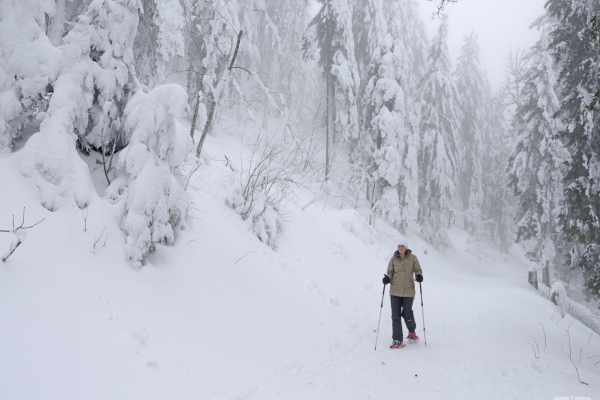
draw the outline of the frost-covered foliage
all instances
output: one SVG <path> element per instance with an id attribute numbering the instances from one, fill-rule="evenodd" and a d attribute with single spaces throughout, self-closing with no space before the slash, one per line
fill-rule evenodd
<path id="1" fill-rule="evenodd" d="M 416 220 L 418 207 L 418 167 L 417 156 L 419 148 L 418 115 L 416 88 L 417 78 L 414 74 L 414 62 L 411 36 L 406 29 L 411 2 L 407 0 L 393 3 L 389 18 L 389 30 L 385 22 L 382 27 L 388 33 L 381 37 L 378 47 L 374 50 L 369 72 L 370 78 L 365 89 L 364 126 L 354 151 L 360 155 L 356 158 L 363 160 L 368 174 L 376 186 L 374 201 L 383 217 L 403 231 L 410 222 Z"/>
<path id="2" fill-rule="evenodd" d="M 143 11 L 140 15 L 139 29 L 134 44 L 134 54 L 136 71 L 141 81 L 150 86 L 154 86 L 155 82 L 162 83 L 170 69 L 169 65 L 175 58 L 184 56 L 184 9 L 181 2 L 185 0 L 141 0 Z"/>
<path id="3" fill-rule="evenodd" d="M 573 246 L 568 261 L 583 272 L 587 287 L 595 296 L 600 297 L 600 213 L 600 123 L 600 45 L 599 25 L 600 3 L 596 0 L 549 0 L 546 5 L 548 15 L 557 21 L 550 33 L 550 47 L 558 69 L 558 83 L 561 90 L 561 101 L 558 115 L 563 123 L 560 134 L 563 140 L 569 147 L 571 157 L 565 177 L 565 205 L 561 221 L 566 236 Z"/>
<path id="4" fill-rule="evenodd" d="M 281 96 L 274 96 L 283 105 L 283 97 L 292 117 L 304 121 L 312 119 L 317 111 L 321 94 L 318 79 L 318 74 L 315 61 L 304 62 L 301 46 L 302 38 L 310 20 L 309 14 L 311 3 L 307 1 L 289 0 L 281 0 L 276 2 L 270 1 L 265 2 L 265 13 L 257 13 L 261 17 L 259 32 L 268 32 L 268 35 L 258 34 L 258 44 L 261 63 L 261 78 L 266 86 L 277 92 Z M 268 116 L 269 102 L 265 102 L 267 108 L 266 119 Z"/>
<path id="5" fill-rule="evenodd" d="M 322 0 L 323 7 L 313 19 L 305 36 L 304 47 L 307 57 L 311 58 L 315 54 L 309 54 L 311 50 L 318 49 L 319 65 L 323 68 L 327 86 L 326 158 L 326 176 L 330 169 L 331 147 L 341 138 L 345 141 L 350 139 L 356 140 L 358 133 L 358 122 L 357 95 L 359 88 L 360 80 L 355 55 L 355 48 L 352 25 L 352 17 L 353 9 L 349 0 Z"/>
<path id="6" fill-rule="evenodd" d="M 212 100 L 216 95 L 218 81 L 233 54 L 238 34 L 241 26 L 238 15 L 239 9 L 237 0 L 216 0 L 202 1 L 198 0 L 191 3 L 187 17 L 186 26 L 188 37 L 187 61 L 188 65 L 188 92 L 196 94 L 201 84 L 200 79 L 204 77 L 204 93 L 208 93 L 207 100 Z"/>
<path id="7" fill-rule="evenodd" d="M 137 31 L 139 4 L 138 0 L 117 1 L 111 0 L 93 0 L 84 14 L 80 16 L 77 23 L 64 39 L 56 80 L 53 84 L 53 92 L 46 115 L 40 127 L 40 131 L 27 142 L 19 160 L 22 173 L 29 178 L 39 190 L 42 204 L 49 209 L 56 209 L 65 201 L 71 198 L 82 208 L 88 203 L 91 183 L 87 166 L 77 154 L 76 141 L 83 150 L 102 149 L 116 142 L 123 146 L 129 139 L 119 134 L 120 119 L 132 85 L 132 79 L 128 66 L 133 60 L 132 44 Z"/>
<path id="8" fill-rule="evenodd" d="M 384 7 L 384 0 L 369 0 L 357 3 L 353 13 L 353 26 L 355 49 L 355 55 L 362 82 L 364 82 L 361 86 L 369 82 L 369 78 L 365 79 L 368 74 L 370 63 L 373 57 L 373 53 L 380 44 L 387 32 L 387 24 Z M 365 89 L 361 87 L 361 93 Z"/>
<path id="9" fill-rule="evenodd" d="M 555 89 L 557 84 L 552 60 L 548 50 L 548 38 L 544 32 L 541 39 L 530 51 L 527 57 L 530 67 L 525 76 L 526 83 L 523 89 L 523 105 L 517 109 L 516 118 L 519 131 L 510 159 L 510 186 L 518 199 L 517 218 L 517 241 L 535 239 L 534 249 L 530 252 L 530 256 L 537 261 L 554 259 L 556 241 L 560 232 L 559 217 L 564 199 L 563 188 L 564 175 L 566 171 L 565 163 L 569 160 L 569 153 L 558 136 L 562 124 L 554 116 L 560 105 Z"/>
<path id="10" fill-rule="evenodd" d="M 243 219 L 251 222 L 252 232 L 264 243 L 275 250 L 277 246 L 278 236 L 282 229 L 283 209 L 283 201 L 293 188 L 300 184 L 302 173 L 306 167 L 304 151 L 296 145 L 290 152 L 290 144 L 279 138 L 275 137 L 271 138 L 259 137 L 253 149 L 252 155 L 248 163 L 240 166 L 239 174 L 234 179 L 236 183 L 233 188 L 231 194 L 226 201 L 227 205 L 234 209 Z"/>
<path id="11" fill-rule="evenodd" d="M 483 190 L 482 181 L 483 177 L 482 164 L 484 156 L 483 150 L 485 114 L 486 110 L 487 94 L 486 88 L 487 84 L 479 64 L 479 48 L 476 35 L 473 31 L 470 36 L 465 37 L 465 42 L 462 48 L 456 70 L 457 86 L 462 100 L 460 104 L 461 114 L 460 140 L 464 151 L 465 158 L 458 182 L 458 193 L 462 201 L 465 212 L 464 222 L 469 234 L 475 234 L 481 229 L 482 217 Z"/>
<path id="12" fill-rule="evenodd" d="M 419 155 L 420 184 L 419 191 L 419 221 L 424 237 L 433 244 L 446 249 L 450 244 L 447 230 L 454 221 L 454 211 L 453 204 L 456 194 L 456 184 L 463 157 L 459 136 L 460 120 L 460 97 L 452 76 L 452 70 L 447 47 L 448 21 L 445 16 L 429 52 L 428 69 L 420 83 L 420 90 L 426 103 L 423 110 L 421 126 L 422 145 Z"/>
<path id="13" fill-rule="evenodd" d="M 187 93 L 180 85 L 160 85 L 148 93 L 139 90 L 129 102 L 125 110 L 125 120 L 124 129 L 130 137 L 130 144 L 119 154 L 119 168 L 123 173 L 107 188 L 107 196 L 111 201 L 116 202 L 122 199 L 124 208 L 122 228 L 127 235 L 127 256 L 134 268 L 139 269 L 147 253 L 154 251 L 156 244 L 170 245 L 174 244 L 174 231 L 184 226 L 189 207 L 187 196 L 181 182 L 174 173 L 178 165 L 182 163 L 192 148 L 191 136 L 177 132 L 175 118 L 180 118 L 188 114 Z"/>
<path id="14" fill-rule="evenodd" d="M 52 14 L 56 11 L 54 1 L 26 0 L 3 0 L 0 5 L 0 154 L 11 152 L 16 142 L 31 130 L 35 130 L 47 109 L 53 82 L 57 78 L 61 64 L 62 53 L 53 47 L 45 33 L 45 14 Z"/>
<path id="15" fill-rule="evenodd" d="M 508 182 L 507 167 L 511 149 L 513 145 L 513 138 L 505 116 L 505 103 L 499 95 L 494 96 L 488 95 L 489 99 L 486 105 L 485 116 L 485 132 L 483 146 L 482 168 L 483 174 L 483 192 L 482 213 L 484 222 L 483 226 L 489 238 L 500 246 L 501 251 L 507 252 L 514 240 L 514 219 L 515 197 L 510 190 L 507 190 Z"/>

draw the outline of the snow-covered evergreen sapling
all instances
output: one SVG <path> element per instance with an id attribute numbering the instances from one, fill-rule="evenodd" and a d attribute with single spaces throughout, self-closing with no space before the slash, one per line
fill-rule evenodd
<path id="1" fill-rule="evenodd" d="M 79 207 L 84 207 L 88 204 L 92 185 L 88 167 L 76 151 L 77 144 L 86 151 L 95 150 L 105 151 L 116 140 L 120 142 L 119 148 L 127 145 L 127 138 L 121 136 L 120 121 L 126 102 L 137 82 L 132 72 L 133 51 L 132 47 L 138 24 L 139 0 L 93 0 L 70 32 L 64 37 L 60 67 L 47 113 L 40 127 L 40 131 L 29 140 L 20 155 L 19 162 L 22 173 L 32 181 L 39 190 L 42 204 L 50 210 L 58 209 L 66 201 L 74 200 Z"/>
<path id="2" fill-rule="evenodd" d="M 0 4 L 0 154 L 11 152 L 16 142 L 24 136 L 29 130 L 34 131 L 47 110 L 49 94 L 52 90 L 52 83 L 57 77 L 61 64 L 61 51 L 53 47 L 45 33 L 45 15 L 53 15 L 55 2 L 34 0 L 4 0 Z"/>
<path id="3" fill-rule="evenodd" d="M 186 132 L 177 128 L 175 118 L 180 118 L 190 112 L 185 91 L 180 85 L 170 84 L 157 87 L 148 93 L 138 91 L 129 102 L 125 110 L 125 131 L 130 137 L 128 146 L 119 154 L 119 169 L 122 173 L 112 183 L 107 190 L 107 197 L 114 202 L 123 199 L 124 214 L 121 222 L 122 228 L 127 235 L 127 256 L 134 268 L 139 269 L 142 265 L 144 257 L 155 249 L 156 244 L 170 245 L 174 244 L 174 230 L 185 227 L 185 219 L 189 211 L 189 202 L 181 180 L 173 173 L 192 149 L 192 139 Z"/>

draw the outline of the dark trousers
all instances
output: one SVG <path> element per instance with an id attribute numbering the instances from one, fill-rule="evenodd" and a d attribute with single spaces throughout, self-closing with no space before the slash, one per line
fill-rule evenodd
<path id="1" fill-rule="evenodd" d="M 414 333 L 416 329 L 416 324 L 412 308 L 414 299 L 409 297 L 404 297 L 390 296 L 391 300 L 392 317 L 393 325 L 393 340 L 403 341 L 402 318 L 404 319 L 406 326 L 409 331 Z"/>

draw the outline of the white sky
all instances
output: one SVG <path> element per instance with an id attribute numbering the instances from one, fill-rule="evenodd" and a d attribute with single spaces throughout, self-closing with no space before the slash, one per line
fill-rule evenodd
<path id="1" fill-rule="evenodd" d="M 536 29 L 528 29 L 532 22 L 543 13 L 546 0 L 458 0 L 457 4 L 450 4 L 447 9 L 449 16 L 449 42 L 450 54 L 454 65 L 456 61 L 465 36 L 474 30 L 478 35 L 478 41 L 481 51 L 481 66 L 486 70 L 493 89 L 498 89 L 504 77 L 505 58 L 511 48 L 515 49 L 519 47 L 529 48 L 540 37 Z M 439 25 L 439 19 L 431 19 L 437 1 L 418 0 L 422 14 L 422 18 L 426 24 L 430 40 L 434 36 Z M 314 15 L 319 10 L 320 5 L 314 1 L 313 8 Z"/>

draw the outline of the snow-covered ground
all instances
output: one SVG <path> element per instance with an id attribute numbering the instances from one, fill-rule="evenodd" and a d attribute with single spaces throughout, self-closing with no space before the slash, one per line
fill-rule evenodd
<path id="1" fill-rule="evenodd" d="M 125 260 L 124 235 L 118 227 L 119 208 L 97 197 L 90 203 L 86 229 L 81 209 L 68 205 L 53 213 L 40 206 L 36 193 L 20 175 L 15 154 L 0 160 L 0 229 L 9 229 L 26 206 L 26 224 L 46 220 L 28 232 L 28 238 L 0 268 L 0 399 L 549 399 L 574 396 L 600 397 L 600 337 L 568 316 L 560 319 L 553 305 L 526 283 L 529 264 L 517 246 L 506 255 L 482 243 L 475 249 L 462 230 L 452 230 L 453 249 L 441 254 L 413 233 L 408 235 L 409 246 L 421 261 L 425 279 L 423 284 L 427 343 L 425 347 L 419 296 L 414 307 L 421 342 L 393 352 L 387 348 L 391 339 L 390 302 L 386 293 L 378 349 L 374 350 L 382 287 L 381 281 L 399 234 L 380 223 L 375 234 L 361 222 L 365 218 L 353 210 L 341 210 L 320 200 L 301 210 L 312 198 L 303 192 L 289 199 L 287 217 L 277 252 L 264 245 L 249 230 L 249 225 L 223 202 L 229 191 L 231 170 L 225 165 L 224 153 L 235 159 L 249 151 L 235 133 L 207 138 L 205 153 L 212 161 L 196 172 L 191 193 L 195 211 L 193 229 L 178 232 L 175 247 L 160 247 L 139 272 L 131 268 Z M 0 233 L 0 253 L 10 247 L 12 234 Z"/>

